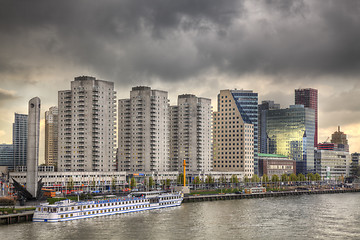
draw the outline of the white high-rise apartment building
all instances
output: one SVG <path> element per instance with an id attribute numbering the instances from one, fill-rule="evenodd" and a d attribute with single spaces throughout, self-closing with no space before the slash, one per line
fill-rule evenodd
<path id="1" fill-rule="evenodd" d="M 48 111 L 45 112 L 45 164 L 48 166 L 52 166 L 57 167 L 58 149 L 58 109 L 55 105 L 54 107 L 50 107 Z"/>
<path id="2" fill-rule="evenodd" d="M 168 94 L 166 91 L 152 90 L 150 87 L 141 86 L 137 87 L 133 87 L 130 93 L 130 99 L 120 99 L 118 103 L 118 123 L 119 127 L 118 140 L 118 171 L 143 172 L 156 172 L 167 171 L 170 169 L 169 158 L 169 137 L 170 133 L 169 128 L 169 105 Z"/>
<path id="3" fill-rule="evenodd" d="M 212 113 L 211 100 L 206 98 L 199 98 L 194 95 L 188 94 L 178 96 L 178 106 L 171 106 L 170 114 L 171 116 L 171 139 L 170 141 L 171 171 L 182 171 L 183 167 L 183 160 L 186 160 L 186 170 L 192 172 L 207 172 L 212 170 Z"/>
<path id="4" fill-rule="evenodd" d="M 115 145 L 116 95 L 113 82 L 98 80 L 96 78 L 87 76 L 76 77 L 71 83 L 71 90 L 59 91 L 58 96 L 58 106 L 59 110 L 58 121 L 58 167 L 59 171 L 113 171 L 116 169 L 115 158 Z"/>

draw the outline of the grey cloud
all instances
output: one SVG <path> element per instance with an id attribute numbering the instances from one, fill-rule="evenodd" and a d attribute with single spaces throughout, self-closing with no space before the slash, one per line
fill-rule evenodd
<path id="1" fill-rule="evenodd" d="M 17 69 L 23 72 L 56 68 L 68 69 L 70 65 L 85 69 L 104 79 L 113 80 L 121 84 L 127 85 L 156 80 L 175 82 L 198 78 L 212 70 L 220 74 L 227 74 L 233 77 L 241 77 L 245 74 L 259 73 L 274 77 L 277 82 L 301 79 L 312 79 L 329 74 L 351 79 L 360 74 L 360 51 L 358 26 L 360 25 L 359 1 L 311 1 L 289 0 L 235 1 L 202 0 L 194 1 L 132 0 L 108 1 L 62 1 L 58 2 L 46 1 L 12 1 L 4 4 L 0 10 L 0 29 L 5 38 L 0 38 L 0 50 L 7 53 L 0 56 L 0 69 Z M 16 39 L 14 43 L 2 39 Z M 9 71 L 1 71 L 1 75 Z"/>
<path id="2" fill-rule="evenodd" d="M 0 88 L 0 105 L 1 105 L 5 102 L 11 100 L 13 100 L 19 98 L 14 92 L 8 91 Z"/>
<path id="3" fill-rule="evenodd" d="M 359 95 L 360 97 L 360 88 L 353 88 L 353 89 L 345 91 L 338 91 L 336 92 L 325 101 L 323 101 L 322 106 L 323 104 L 323 109 L 327 112 L 331 112 L 342 113 L 346 112 L 350 113 L 354 113 L 356 112 L 360 114 Z M 357 121 L 359 120 L 357 119 L 353 119 Z"/>

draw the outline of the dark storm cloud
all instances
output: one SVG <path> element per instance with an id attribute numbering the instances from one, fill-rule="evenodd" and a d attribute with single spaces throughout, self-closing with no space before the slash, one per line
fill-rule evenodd
<path id="1" fill-rule="evenodd" d="M 185 0 L 181 1 L 149 0 L 124 0 L 117 1 L 11 1 L 3 2 L 0 10 L 0 49 L 3 54 L 0 55 L 0 75 L 15 69 L 25 72 L 36 69 L 61 68 L 67 69 L 70 64 L 80 69 L 87 68 L 102 78 L 129 84 L 142 79 L 159 79 L 163 81 L 174 82 L 197 78 L 213 70 L 218 73 L 230 75 L 234 78 L 247 74 L 258 73 L 273 77 L 278 82 L 301 78 L 313 79 L 318 76 L 333 75 L 352 78 L 360 74 L 360 30 L 359 1 L 304 1 L 274 0 L 252 1 Z"/>
<path id="2" fill-rule="evenodd" d="M 85 65 L 94 69 L 98 73 L 113 78 L 124 78 L 141 75 L 172 77 L 178 74 L 178 69 L 183 70 L 185 76 L 192 73 L 197 65 L 188 74 L 187 59 L 174 57 L 169 61 L 175 66 L 170 66 L 167 56 L 170 55 L 174 56 L 173 49 L 158 49 L 156 53 L 146 49 L 142 58 L 137 46 L 145 48 L 147 44 L 158 41 L 166 45 L 168 36 L 178 31 L 205 31 L 209 29 L 226 29 L 237 16 L 241 15 L 241 3 L 232 0 L 223 2 L 212 0 L 161 1 L 157 0 L 130 0 L 126 1 L 62 1 L 58 2 L 46 1 L 15 1 L 4 3 L 0 9 L 0 27 L 4 36 L 8 36 L 12 39 L 22 39 L 17 43 L 1 44 L 5 50 L 12 47 L 11 52 L 7 58 L 16 58 L 25 55 L 28 48 L 39 49 L 34 53 L 24 57 L 29 59 L 37 55 L 47 58 L 46 54 L 57 54 L 65 63 L 71 62 L 76 65 Z M 176 47 L 181 39 L 169 39 L 176 43 L 170 47 Z M 14 67 L 13 65 L 5 66 L 10 69 Z M 33 66 L 29 65 L 27 70 L 31 70 Z M 169 63 L 164 67 L 160 67 L 164 63 Z M 135 41 L 139 46 L 132 45 Z M 169 70 L 174 68 L 174 74 Z"/>

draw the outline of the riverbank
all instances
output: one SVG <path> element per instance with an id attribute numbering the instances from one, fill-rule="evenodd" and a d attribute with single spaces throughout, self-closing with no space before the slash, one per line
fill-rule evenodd
<path id="1" fill-rule="evenodd" d="M 251 194 L 234 194 L 236 193 L 220 194 L 201 195 L 193 196 L 185 196 L 183 202 L 186 203 L 208 201 L 230 200 L 241 199 L 263 198 L 268 197 L 273 197 L 292 196 L 308 194 L 308 195 L 315 194 L 330 194 L 343 193 L 360 192 L 360 189 L 330 189 L 328 190 L 301 190 L 289 191 L 271 192 Z M 20 213 L 14 214 L 0 215 L 0 225 L 2 224 L 4 225 L 24 222 L 28 221 L 32 221 L 34 211 L 25 211 Z"/>
<path id="2" fill-rule="evenodd" d="M 217 194 L 205 195 L 189 196 L 185 196 L 183 202 L 184 203 L 194 202 L 209 201 L 227 200 L 240 199 L 258 198 L 273 197 L 289 196 L 300 195 L 309 194 L 307 195 L 314 194 L 328 194 L 343 193 L 356 192 L 360 192 L 360 189 L 330 189 L 328 190 L 302 190 L 288 191 L 274 192 L 270 192 L 251 194 L 237 194 L 233 193 L 229 194 Z"/>

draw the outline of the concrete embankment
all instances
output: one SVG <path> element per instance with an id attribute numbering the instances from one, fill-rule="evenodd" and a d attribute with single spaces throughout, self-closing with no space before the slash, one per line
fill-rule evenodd
<path id="1" fill-rule="evenodd" d="M 291 191 L 275 192 L 271 192 L 251 194 L 223 194 L 205 195 L 189 196 L 185 196 L 183 202 L 186 203 L 193 202 L 210 201 L 227 200 L 240 199 L 261 198 L 270 197 L 291 196 L 300 195 L 309 194 L 307 195 L 314 194 L 328 194 L 343 193 L 356 192 L 360 192 L 360 189 L 338 189 L 334 190 L 309 190 Z"/>
<path id="2" fill-rule="evenodd" d="M 3 224 L 8 224 L 19 223 L 28 221 L 32 221 L 33 216 L 34 212 L 35 211 L 24 211 L 24 212 L 12 214 L 0 215 L 0 225 Z"/>

